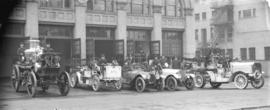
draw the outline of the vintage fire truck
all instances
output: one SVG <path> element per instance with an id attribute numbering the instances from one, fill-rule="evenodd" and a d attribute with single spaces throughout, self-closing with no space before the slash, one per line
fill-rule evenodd
<path id="1" fill-rule="evenodd" d="M 12 69 L 11 78 L 12 85 L 17 93 L 19 91 L 21 87 L 26 87 L 28 93 L 30 97 L 35 97 L 37 92 L 36 92 L 38 87 L 40 87 L 44 91 L 48 90 L 50 85 L 57 85 L 61 94 L 61 95 L 66 96 L 69 92 L 69 84 L 70 80 L 69 75 L 66 71 L 61 71 L 60 58 L 60 53 L 54 52 L 44 52 L 44 48 L 40 47 L 39 44 L 39 40 L 29 40 L 28 43 L 37 44 L 32 46 L 24 51 L 25 55 L 20 57 L 22 57 L 22 58 L 14 64 Z"/>

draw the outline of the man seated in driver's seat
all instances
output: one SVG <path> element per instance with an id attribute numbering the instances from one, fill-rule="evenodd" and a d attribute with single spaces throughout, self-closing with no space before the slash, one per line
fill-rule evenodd
<path id="1" fill-rule="evenodd" d="M 55 50 L 52 49 L 50 44 L 46 44 L 46 47 L 44 49 L 45 54 L 47 52 L 53 52 Z"/>
<path id="2" fill-rule="evenodd" d="M 107 62 L 106 58 L 104 54 L 102 54 L 101 57 L 98 62 L 98 66 L 100 66 L 100 70 L 102 73 L 105 69 L 105 65 L 107 64 Z"/>

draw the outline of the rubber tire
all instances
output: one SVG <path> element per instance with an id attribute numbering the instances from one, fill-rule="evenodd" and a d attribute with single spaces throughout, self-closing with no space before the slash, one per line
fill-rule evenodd
<path id="1" fill-rule="evenodd" d="M 27 77 L 28 80 L 30 77 L 31 80 L 31 87 L 29 87 L 30 85 L 28 85 L 28 82 L 26 86 L 27 90 L 29 96 L 34 97 L 36 96 L 37 82 L 37 80 L 35 74 L 32 72 L 28 72 L 28 77 L 27 75 L 28 79 Z"/>
<path id="2" fill-rule="evenodd" d="M 215 89 L 219 88 L 222 84 L 223 83 L 214 82 L 210 82 L 211 87 Z"/>
<path id="3" fill-rule="evenodd" d="M 12 86 L 15 90 L 15 92 L 19 92 L 20 87 L 21 83 L 21 81 L 18 76 L 18 72 L 15 66 L 14 66 L 12 71 L 16 73 L 11 73 L 15 75 L 15 79 L 14 80 L 11 75 L 11 81 Z"/>
<path id="4" fill-rule="evenodd" d="M 67 94 L 68 94 L 70 89 L 70 85 L 69 82 L 70 82 L 68 74 L 64 72 L 62 72 L 59 77 L 59 80 L 63 80 L 63 82 L 61 81 L 62 82 L 58 82 L 58 86 L 60 94 L 63 96 L 67 96 Z M 63 83 L 64 81 L 64 85 Z"/>
<path id="5" fill-rule="evenodd" d="M 195 86 L 195 84 L 193 78 L 186 78 L 185 81 L 184 86 L 185 84 L 185 87 L 189 90 L 193 90 Z M 187 83 L 192 83 L 190 84 Z"/>
<path id="6" fill-rule="evenodd" d="M 201 74 L 203 73 L 197 73 L 195 76 L 195 82 L 194 80 L 195 84 L 195 87 L 201 88 L 205 88 L 204 87 L 206 83 L 206 81 L 203 75 Z M 201 78 L 202 82 L 202 84 L 198 85 L 197 80 L 197 78 Z"/>
<path id="7" fill-rule="evenodd" d="M 145 89 L 146 85 L 144 79 L 141 77 L 137 77 L 135 81 L 135 85 L 134 83 L 136 91 L 139 92 L 143 92 Z M 138 87 L 139 82 L 139 80 L 141 84 L 141 88 Z"/>
<path id="8" fill-rule="evenodd" d="M 78 77 L 76 73 L 74 73 L 71 75 L 71 81 L 70 81 L 70 85 L 72 88 L 77 88 L 78 87 Z M 74 79 L 74 78 L 76 78 Z M 74 81 L 73 81 L 74 80 Z"/>
<path id="9" fill-rule="evenodd" d="M 258 80 L 262 81 L 260 85 L 258 86 L 255 81 L 256 80 L 251 80 L 251 83 L 252 87 L 256 88 L 257 89 L 261 89 L 259 88 L 263 87 L 264 83 L 264 79 L 261 75 L 261 78 Z"/>
<path id="10" fill-rule="evenodd" d="M 242 73 L 238 73 L 240 74 L 235 75 L 234 80 L 234 85 L 239 89 L 245 89 L 248 85 L 248 80 L 247 76 Z M 237 83 L 237 78 L 239 77 L 243 77 L 245 81 L 245 84 L 243 85 L 241 86 L 243 87 L 239 87 Z"/>
<path id="11" fill-rule="evenodd" d="M 93 79 L 92 89 L 96 92 L 100 90 L 100 80 L 98 76 L 94 76 Z M 94 81 L 97 81 L 95 85 Z"/>
<path id="12" fill-rule="evenodd" d="M 178 83 L 177 85 L 177 81 L 173 76 L 169 76 L 166 80 L 166 84 L 165 84 L 167 89 L 170 91 L 175 91 L 175 88 L 176 90 Z"/>

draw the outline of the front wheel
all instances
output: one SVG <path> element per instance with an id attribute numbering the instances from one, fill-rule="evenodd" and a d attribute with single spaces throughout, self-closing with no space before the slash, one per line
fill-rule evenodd
<path id="1" fill-rule="evenodd" d="M 72 88 L 74 88 L 78 87 L 78 77 L 76 73 L 75 73 L 71 75 L 71 84 L 70 84 Z"/>
<path id="2" fill-rule="evenodd" d="M 193 78 L 188 78 L 184 81 L 186 82 L 184 83 L 186 88 L 189 90 L 195 89 L 194 88 L 195 86 Z"/>
<path id="3" fill-rule="evenodd" d="M 204 76 L 200 73 L 197 73 L 195 76 L 195 86 L 199 88 L 204 88 L 204 87 L 206 83 Z"/>
<path id="4" fill-rule="evenodd" d="M 260 79 L 255 79 L 251 80 L 251 83 L 252 87 L 256 88 L 257 89 L 261 89 L 259 88 L 263 87 L 264 83 L 264 78 L 262 77 L 258 78 Z"/>
<path id="5" fill-rule="evenodd" d="M 237 74 L 234 78 L 234 82 L 235 86 L 239 89 L 245 89 L 248 85 L 248 80 L 247 76 L 242 73 Z"/>
<path id="6" fill-rule="evenodd" d="M 19 92 L 19 87 L 20 89 L 21 82 L 18 75 L 19 74 L 15 67 L 14 67 L 11 74 L 11 81 L 12 87 L 16 90 L 14 91 Z"/>
<path id="7" fill-rule="evenodd" d="M 141 77 L 137 77 L 135 81 L 135 87 L 137 92 L 143 92 L 145 89 L 146 85 L 144 79 Z"/>
<path id="8" fill-rule="evenodd" d="M 100 87 L 100 80 L 98 76 L 94 76 L 93 81 L 92 88 L 95 92 L 99 91 Z"/>
<path id="9" fill-rule="evenodd" d="M 62 96 L 66 96 L 69 92 L 69 88 L 70 90 L 69 85 L 70 87 L 69 81 L 70 79 L 67 73 L 65 72 L 64 72 L 60 74 L 58 84 L 59 89 L 60 93 Z"/>
<path id="10" fill-rule="evenodd" d="M 35 74 L 33 72 L 29 72 L 27 78 L 27 84 L 26 84 L 28 95 L 32 97 L 35 97 L 36 93 L 37 84 L 37 80 Z"/>
<path id="11" fill-rule="evenodd" d="M 177 85 L 177 80 L 173 77 L 171 76 L 167 78 L 166 83 L 166 88 L 170 91 L 174 91 L 176 89 Z"/>

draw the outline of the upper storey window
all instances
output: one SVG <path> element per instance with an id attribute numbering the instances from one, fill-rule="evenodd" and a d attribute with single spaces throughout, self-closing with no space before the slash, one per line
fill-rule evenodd
<path id="1" fill-rule="evenodd" d="M 87 4 L 87 8 L 88 10 L 101 11 L 109 12 L 113 12 L 114 8 L 114 0 L 88 0 Z"/>
<path id="2" fill-rule="evenodd" d="M 40 7 L 44 7 L 55 8 L 72 8 L 72 1 L 70 0 L 40 0 L 39 5 L 40 3 Z"/>
<path id="3" fill-rule="evenodd" d="M 128 7 L 127 5 L 128 10 L 127 8 L 128 13 L 135 14 L 142 14 L 140 15 L 144 14 L 146 15 L 150 14 L 150 8 L 151 10 L 150 6 L 151 8 L 150 0 L 128 0 Z"/>
<path id="4" fill-rule="evenodd" d="M 163 0 L 163 6 L 162 15 L 165 16 L 181 16 L 181 14 L 179 10 L 180 8 L 180 4 L 178 0 Z"/>

